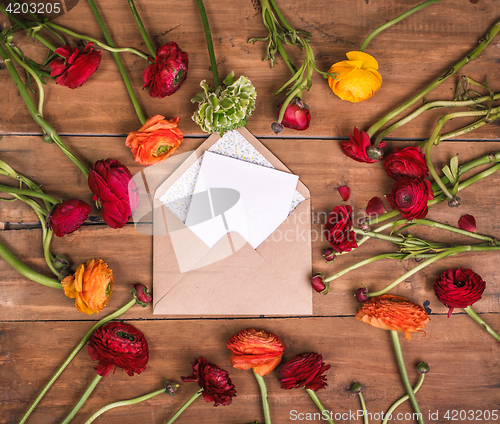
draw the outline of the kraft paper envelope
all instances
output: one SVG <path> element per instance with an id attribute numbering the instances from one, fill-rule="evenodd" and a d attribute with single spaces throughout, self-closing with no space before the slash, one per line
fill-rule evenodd
<path id="1" fill-rule="evenodd" d="M 310 283 L 312 268 L 311 245 L 311 217 L 309 191 L 302 182 L 298 182 L 297 191 L 305 198 L 287 218 L 257 249 L 253 249 L 237 232 L 226 234 L 211 250 L 172 212 L 159 199 L 220 137 L 214 133 L 180 165 L 156 190 L 153 205 L 153 288 L 154 314 L 174 316 L 261 316 L 312 315 L 312 289 Z M 278 170 L 291 172 L 246 129 L 238 129 L 239 133 Z"/>

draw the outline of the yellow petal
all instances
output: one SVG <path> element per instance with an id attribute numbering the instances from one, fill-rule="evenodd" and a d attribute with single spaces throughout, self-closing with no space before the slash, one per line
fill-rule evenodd
<path id="1" fill-rule="evenodd" d="M 364 69 L 371 69 L 378 70 L 378 63 L 374 57 L 366 53 L 358 51 L 351 51 L 346 54 L 346 55 L 350 61 L 361 61 L 362 63 L 361 68 Z"/>

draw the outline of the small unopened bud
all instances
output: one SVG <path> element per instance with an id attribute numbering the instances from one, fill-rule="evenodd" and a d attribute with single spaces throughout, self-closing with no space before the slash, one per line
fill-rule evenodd
<path id="1" fill-rule="evenodd" d="M 350 392 L 354 394 L 358 394 L 362 392 L 363 388 L 361 384 L 359 383 L 354 382 L 349 389 Z"/>
<path id="2" fill-rule="evenodd" d="M 324 249 L 323 254 L 323 256 L 327 264 L 333 263 L 336 257 L 336 253 L 332 247 Z"/>
<path id="3" fill-rule="evenodd" d="M 366 151 L 368 157 L 373 160 L 380 160 L 383 156 L 383 150 L 378 147 L 374 146 L 369 146 Z"/>
<path id="4" fill-rule="evenodd" d="M 318 272 L 312 276 L 311 281 L 312 288 L 319 293 L 327 294 L 329 290 L 329 283 L 324 281 L 324 274 L 320 272 Z"/>
<path id="5" fill-rule="evenodd" d="M 424 362 L 420 362 L 422 363 L 418 364 L 417 369 L 418 373 L 423 374 L 428 374 L 426 373 L 430 372 L 430 367 Z"/>
<path id="6" fill-rule="evenodd" d="M 48 144 L 53 143 L 53 139 L 52 138 L 49 134 L 45 134 L 43 137 L 43 141 Z"/>
<path id="7" fill-rule="evenodd" d="M 67 259 L 64 255 L 59 254 L 57 255 L 56 255 L 55 259 L 52 263 L 55 268 L 58 269 L 67 269 L 69 266 L 70 265 L 68 260 Z"/>
<path id="8" fill-rule="evenodd" d="M 362 288 L 357 289 L 356 294 L 356 298 L 358 302 L 362 303 L 366 302 L 369 298 L 368 294 L 368 290 L 366 287 L 362 287 Z"/>
<path id="9" fill-rule="evenodd" d="M 285 127 L 281 124 L 277 122 L 273 122 L 271 125 L 271 130 L 276 134 L 283 132 L 284 128 Z"/>
<path id="10" fill-rule="evenodd" d="M 179 384 L 175 383 L 170 380 L 166 380 L 165 383 L 165 392 L 170 395 L 174 397 L 175 393 L 179 386 Z"/>
<path id="11" fill-rule="evenodd" d="M 364 231 L 370 231 L 370 227 L 368 223 L 369 222 L 369 218 L 365 218 L 361 220 L 360 221 L 360 228 Z"/>
<path id="12" fill-rule="evenodd" d="M 65 269 L 63 269 L 59 274 L 58 276 L 58 280 L 61 281 L 65 278 L 71 275 L 69 271 Z"/>
<path id="13" fill-rule="evenodd" d="M 137 302 L 140 306 L 145 307 L 151 302 L 152 298 L 152 296 L 149 290 L 142 284 L 135 284 L 132 289 L 131 292 L 134 296 Z"/>
<path id="14" fill-rule="evenodd" d="M 452 208 L 453 207 L 459 207 L 461 203 L 461 198 L 457 196 L 454 197 L 454 198 L 448 201 L 448 206 Z"/>

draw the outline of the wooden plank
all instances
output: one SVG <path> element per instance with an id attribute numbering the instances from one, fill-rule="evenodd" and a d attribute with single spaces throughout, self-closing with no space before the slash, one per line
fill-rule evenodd
<path id="1" fill-rule="evenodd" d="M 335 414 L 356 413 L 360 408 L 358 398 L 348 394 L 346 390 L 354 380 L 361 383 L 368 411 L 373 414 L 386 411 L 394 401 L 405 394 L 400 378 L 388 332 L 374 328 L 349 318 L 274 319 L 276 320 L 202 320 L 136 321 L 130 322 L 145 334 L 150 348 L 150 358 L 147 370 L 139 376 L 129 377 L 120 370 L 102 380 L 72 423 L 84 423 L 91 414 L 108 403 L 138 396 L 159 389 L 167 377 L 180 383 L 180 376 L 191 375 L 191 360 L 203 356 L 229 372 L 238 393 L 231 406 L 214 408 L 199 398 L 181 416 L 177 422 L 188 423 L 204 421 L 222 423 L 263 421 L 260 397 L 256 383 L 250 371 L 232 370 L 225 344 L 230 336 L 244 328 L 255 327 L 276 333 L 286 345 L 284 362 L 303 352 L 314 351 L 321 353 L 325 362 L 332 367 L 327 371 L 328 387 L 317 394 L 327 410 Z M 433 315 L 425 337 L 416 333 L 408 342 L 400 335 L 403 352 L 411 382 L 415 384 L 418 379 L 414 366 L 422 361 L 427 362 L 431 369 L 417 397 L 426 422 L 445 424 L 451 421 L 445 418 L 446 411 L 490 411 L 499 409 L 499 345 L 465 314 L 450 319 Z M 0 363 L 5 371 L 0 374 L 0 410 L 5 423 L 18 422 L 37 394 L 88 329 L 89 324 L 82 322 L 1 323 Z M 84 348 L 48 392 L 28 421 L 43 424 L 60 422 L 69 412 L 94 377 L 93 364 Z M 111 423 L 166 422 L 181 405 L 198 389 L 196 383 L 182 383 L 175 397 L 160 395 L 146 402 L 109 411 L 97 421 Z M 275 369 L 266 378 L 273 422 L 278 424 L 293 421 L 293 415 L 318 411 L 303 389 L 285 391 L 279 388 L 278 373 Z M 498 329 L 500 325 L 500 314 L 486 314 L 483 318 Z M 412 413 L 407 401 L 395 411 L 403 414 Z M 391 423 L 413 423 L 412 419 L 397 419 L 396 413 Z M 335 422 L 362 422 L 358 419 L 334 419 Z M 478 422 L 467 418 L 458 422 L 466 424 Z M 439 415 L 439 419 L 428 419 L 429 412 Z M 490 418 L 481 421 L 492 424 L 497 421 Z M 324 422 L 304 419 L 298 422 Z"/>
<path id="2" fill-rule="evenodd" d="M 304 135 L 327 137 L 347 137 L 354 126 L 365 130 L 380 117 L 416 93 L 468 53 L 499 16 L 495 0 L 468 1 L 449 0 L 431 6 L 377 36 L 366 50 L 378 60 L 384 83 L 375 97 L 357 105 L 340 101 L 330 90 L 321 76 L 315 74 L 313 88 L 304 95 L 304 101 L 311 107 L 312 123 Z M 228 3 L 222 0 L 214 0 L 206 5 L 213 34 L 219 71 L 222 77 L 233 70 L 237 76 L 244 74 L 254 82 L 258 93 L 257 107 L 247 126 L 255 135 L 272 135 L 270 125 L 276 118 L 276 107 L 285 96 L 272 94 L 289 79 L 289 71 L 281 61 L 272 69 L 262 60 L 265 55 L 265 43 L 247 44 L 248 38 L 267 35 L 254 1 Z M 174 40 L 190 55 L 189 75 L 183 86 L 175 95 L 165 99 L 151 99 L 146 91 L 142 91 L 142 73 L 146 65 L 145 61 L 132 55 L 123 55 L 124 63 L 146 115 L 163 114 L 168 117 L 181 116 L 180 127 L 187 134 L 203 134 L 191 119 L 196 106 L 189 101 L 200 90 L 199 83 L 202 79 L 212 80 L 204 36 L 194 1 L 165 11 L 162 0 L 144 0 L 136 5 L 156 46 Z M 70 92 L 66 87 L 57 87 L 52 80 L 47 84 L 45 116 L 61 134 L 126 134 L 140 127 L 111 54 L 104 52 L 100 70 L 83 86 Z M 313 33 L 312 44 L 318 68 L 327 71 L 332 64 L 345 59 L 345 53 L 358 48 L 363 40 L 374 28 L 418 4 L 420 0 L 373 2 L 362 0 L 337 1 L 330 8 L 321 2 L 306 0 L 299 3 L 284 1 L 279 4 L 285 16 L 295 28 Z M 3 104 L 0 133 L 40 133 L 38 126 L 32 121 L 6 70 L 0 69 Z M 109 0 L 98 5 L 117 45 L 146 49 L 126 4 L 117 0 Z M 103 39 L 87 3 L 82 1 L 67 14 L 57 19 L 57 23 L 75 31 Z M 483 82 L 487 79 L 492 88 L 498 92 L 500 84 L 493 76 L 498 69 L 494 45 L 490 47 L 476 60 L 459 72 Z M 394 133 L 397 137 L 428 137 L 441 111 L 428 113 Z M 34 59 L 43 60 L 45 50 L 41 44 L 27 41 L 24 33 L 16 33 L 15 42 Z M 454 76 L 437 90 L 427 96 L 427 100 L 451 99 L 459 76 Z M 464 137 L 469 138 L 498 138 L 498 125 L 492 124 Z M 296 49 L 290 49 L 291 58 L 299 64 L 304 56 Z M 286 136 L 300 136 L 296 131 L 285 129 Z M 456 120 L 445 128 L 460 126 Z"/>
<path id="3" fill-rule="evenodd" d="M 355 219 L 364 216 L 364 208 L 371 197 L 390 193 L 392 182 L 378 164 L 368 165 L 355 162 L 343 156 L 336 142 L 328 140 L 264 140 L 265 144 L 296 173 L 311 191 L 314 218 L 317 222 L 313 227 L 313 269 L 330 275 L 373 255 L 395 250 L 389 243 L 374 241 L 367 243 L 352 253 L 338 258 L 333 265 L 325 264 L 321 255 L 328 242 L 323 238 L 322 229 L 330 209 L 343 202 L 335 187 L 346 182 L 351 189 L 351 197 L 346 203 L 353 206 Z M 128 301 L 130 284 L 140 282 L 152 287 L 151 237 L 140 233 L 130 224 L 118 231 L 101 225 L 88 225 L 75 233 L 53 241 L 53 252 L 67 254 L 74 266 L 93 257 L 100 257 L 107 261 L 115 273 L 115 290 L 106 313 L 116 310 Z M 43 185 L 47 192 L 58 197 L 76 197 L 91 203 L 90 194 L 80 172 L 65 158 L 56 146 L 43 144 L 34 137 L 5 137 L 6 146 L 16 146 L 15 151 L 3 153 L 0 157 L 19 171 Z M 0 312 L 0 319 L 12 320 L 55 319 L 85 319 L 73 308 L 73 303 L 60 293 L 27 280 L 16 273 L 4 261 L 0 261 L 3 289 Z M 394 292 L 420 303 L 430 300 L 430 309 L 443 314 L 447 309 L 437 301 L 432 290 L 433 280 L 448 267 L 466 267 L 474 269 L 488 284 L 483 298 L 476 306 L 479 312 L 500 312 L 500 300 L 496 294 L 500 289 L 495 260 L 497 252 L 466 254 L 440 261 L 413 276 L 399 286 Z M 354 271 L 333 282 L 329 296 L 314 295 L 314 315 L 352 315 L 359 308 L 352 294 L 364 283 L 373 290 L 380 290 L 414 266 L 414 261 L 403 262 L 384 260 Z M 496 174 L 461 192 L 462 204 L 460 208 L 450 209 L 444 203 L 432 208 L 428 218 L 455 226 L 462 215 L 471 214 L 477 218 L 478 232 L 494 236 L 500 234 L 498 222 L 491 218 L 496 212 L 496 189 L 500 182 L 500 176 Z M 132 173 L 139 172 L 141 167 L 135 165 L 119 138 L 86 139 L 72 136 L 67 143 L 80 157 L 87 157 L 88 163 L 106 156 L 106 151 L 130 166 Z M 40 229 L 36 230 L 4 231 L 0 234 L 2 241 L 30 266 L 42 273 L 49 275 L 41 252 Z M 462 163 L 484 154 L 500 150 L 499 143 L 468 143 L 444 142 L 435 148 L 434 156 L 440 169 L 452 155 L 458 154 Z M 33 222 L 32 213 L 13 203 L 0 203 L 0 222 Z M 414 233 L 435 241 L 466 243 L 467 238 L 447 237 L 445 233 L 416 229 Z M 58 163 L 57 167 L 39 166 L 30 173 L 25 163 L 33 163 L 38 155 L 49 163 Z M 151 309 L 133 308 L 126 317 L 150 317 Z M 190 138 L 181 148 L 188 150 L 196 147 L 202 140 Z M 100 319 L 94 315 L 88 319 Z M 35 145 L 40 149 L 28 148 Z"/>

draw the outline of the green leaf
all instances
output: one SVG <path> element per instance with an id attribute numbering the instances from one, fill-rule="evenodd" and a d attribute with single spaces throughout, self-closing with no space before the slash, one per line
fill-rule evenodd
<path id="1" fill-rule="evenodd" d="M 455 178 L 452 173 L 449 167 L 447 165 L 441 169 L 444 174 L 453 185 L 455 182 Z"/>
<path id="2" fill-rule="evenodd" d="M 459 157 L 455 156 L 450 160 L 450 166 L 452 175 L 454 176 L 454 181 L 458 176 L 458 162 L 459 164 L 458 158 Z"/>

